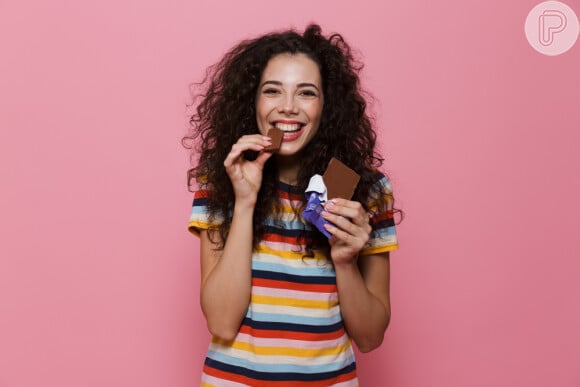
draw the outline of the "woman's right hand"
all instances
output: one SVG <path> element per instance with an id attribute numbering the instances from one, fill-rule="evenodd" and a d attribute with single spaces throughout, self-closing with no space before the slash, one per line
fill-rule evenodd
<path id="1" fill-rule="evenodd" d="M 271 138 L 260 134 L 254 134 L 252 135 L 244 135 L 233 145 L 231 150 L 224 161 L 224 166 L 232 184 L 237 201 L 241 200 L 251 205 L 255 205 L 258 192 L 261 186 L 263 169 L 266 162 L 271 156 L 272 152 L 264 152 L 263 149 L 271 144 Z M 259 152 L 257 158 L 253 161 L 246 160 L 243 153 L 248 150 Z"/>

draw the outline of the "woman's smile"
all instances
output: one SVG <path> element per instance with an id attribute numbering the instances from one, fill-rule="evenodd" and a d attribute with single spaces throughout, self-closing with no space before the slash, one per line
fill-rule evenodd
<path id="1" fill-rule="evenodd" d="M 274 122 L 271 126 L 280 129 L 283 133 L 283 142 L 293 141 L 297 139 L 304 133 L 305 126 L 302 122 L 283 120 L 279 120 Z"/>
<path id="2" fill-rule="evenodd" d="M 272 58 L 268 63 L 262 75 L 256 99 L 256 118 L 260 133 L 265 134 L 270 128 L 275 127 L 283 131 L 283 144 L 278 152 L 279 156 L 297 155 L 311 140 L 317 132 L 322 113 L 323 99 L 319 66 L 314 61 L 304 54 L 281 54 Z"/>

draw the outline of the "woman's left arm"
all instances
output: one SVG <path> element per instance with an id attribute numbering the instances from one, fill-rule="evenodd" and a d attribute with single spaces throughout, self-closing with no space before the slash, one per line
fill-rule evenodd
<path id="1" fill-rule="evenodd" d="M 358 259 L 358 265 L 341 265 L 335 266 L 340 304 L 345 325 L 347 330 L 361 352 L 368 352 L 378 348 L 381 344 L 391 316 L 389 293 L 389 252 L 381 254 L 362 256 Z"/>
<path id="2" fill-rule="evenodd" d="M 335 266 L 337 285 L 341 311 L 347 331 L 361 352 L 369 352 L 381 345 L 391 316 L 389 289 L 390 268 L 388 252 L 370 255 L 358 256 L 369 239 L 371 228 L 368 215 L 360 203 L 341 199 L 335 199 L 325 205 L 328 212 L 323 212 L 323 217 L 335 225 L 327 225 L 326 229 L 333 235 L 330 240 L 331 250 L 331 257 Z"/>

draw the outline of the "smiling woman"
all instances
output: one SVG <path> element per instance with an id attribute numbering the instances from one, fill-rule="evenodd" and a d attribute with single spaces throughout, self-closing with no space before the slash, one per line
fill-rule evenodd
<path id="1" fill-rule="evenodd" d="M 351 55 L 349 47 L 340 35 L 323 36 L 318 25 L 310 25 L 302 35 L 294 31 L 270 34 L 238 44 L 217 64 L 211 68 L 200 92 L 201 101 L 191 119 L 192 133 L 183 140 L 197 145 L 198 165 L 189 172 L 190 183 L 195 180 L 195 194 L 188 230 L 200 237 L 201 283 L 201 304 L 212 339 L 203 370 L 202 386 L 276 385 L 357 386 L 358 382 L 352 340 L 364 353 L 380 346 L 390 319 L 389 275 L 389 252 L 397 248 L 393 217 L 393 196 L 389 180 L 377 169 L 383 162 L 375 150 L 375 131 L 365 109 L 357 73 L 360 68 Z M 362 177 L 352 199 L 329 198 L 322 215 L 328 222 L 329 239 L 301 217 L 306 202 L 304 192 L 312 175 L 321 174 L 334 156 L 350 167 Z M 267 134 L 272 127 L 283 131 L 282 145 L 274 153 L 270 150 L 271 141 Z"/>
<path id="2" fill-rule="evenodd" d="M 260 133 L 266 135 L 268 130 L 272 127 L 276 127 L 282 130 L 284 134 L 281 147 L 276 156 L 280 162 L 286 157 L 299 154 L 315 135 L 319 126 L 324 102 L 320 72 L 318 64 L 304 54 L 294 54 L 284 53 L 273 57 L 268 63 L 262 75 L 256 99 L 256 120 Z M 279 180 L 288 183 L 295 183 L 295 170 L 289 170 L 279 171 Z"/>

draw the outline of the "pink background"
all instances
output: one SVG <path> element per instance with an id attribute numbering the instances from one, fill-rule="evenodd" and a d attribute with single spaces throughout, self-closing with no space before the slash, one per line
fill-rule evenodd
<path id="1" fill-rule="evenodd" d="M 208 337 L 198 302 L 198 241 L 185 231 L 192 197 L 184 185 L 188 158 L 179 141 L 185 130 L 189 83 L 200 79 L 205 69 L 238 40 L 280 27 L 303 27 L 309 21 L 319 21 L 326 32 L 340 31 L 359 51 L 366 64 L 363 84 L 374 94 L 386 166 L 407 217 L 398 230 L 402 249 L 392 255 L 392 322 L 381 349 L 358 357 L 362 386 L 429 387 L 580 386 L 580 255 L 577 241 L 580 228 L 580 108 L 580 43 L 561 56 L 547 57 L 531 49 L 524 35 L 524 21 L 536 1 L 320 1 L 268 2 L 264 1 L 104 0 L 89 3 L 70 0 L 32 1 L 0 1 L 0 216 L 0 387 L 147 386 L 197 386 Z M 580 0 L 567 2 L 579 15 Z"/>

